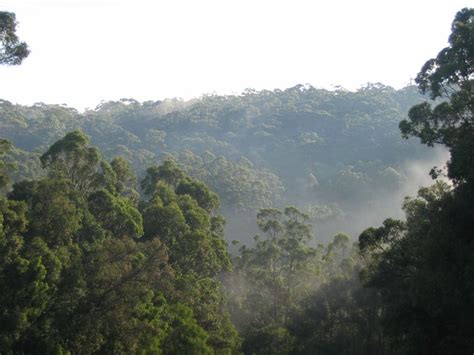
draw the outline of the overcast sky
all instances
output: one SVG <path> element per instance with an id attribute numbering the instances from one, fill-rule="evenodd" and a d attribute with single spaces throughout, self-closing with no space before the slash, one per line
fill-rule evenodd
<path id="1" fill-rule="evenodd" d="M 94 107 L 102 100 L 133 98 L 142 101 L 178 97 L 186 99 L 208 93 L 240 93 L 246 88 L 264 89 L 285 88 L 301 83 L 330 89 L 337 85 L 353 90 L 368 82 L 379 82 L 399 88 L 408 84 L 426 60 L 434 56 L 446 45 L 455 13 L 462 8 L 473 5 L 472 1 L 454 0 L 218 0 L 0 0 L 0 10 L 15 12 L 19 21 L 18 34 L 31 47 L 31 54 L 20 67 L 0 67 L 0 98 L 23 104 L 39 102 L 65 104 L 79 108 Z"/>

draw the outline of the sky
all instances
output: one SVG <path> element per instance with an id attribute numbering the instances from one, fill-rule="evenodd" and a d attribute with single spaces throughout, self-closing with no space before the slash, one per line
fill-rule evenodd
<path id="1" fill-rule="evenodd" d="M 31 54 L 20 66 L 0 67 L 0 98 L 16 103 L 29 105 L 34 103 L 63 104 L 80 109 L 96 107 L 102 100 L 117 100 L 121 98 L 132 98 L 142 101 L 176 97 L 188 99 L 206 94 L 240 94 L 245 88 L 262 89 L 288 88 L 298 84 L 309 84 L 319 88 L 333 89 L 338 86 L 354 90 L 366 84 L 379 82 L 398 88 L 408 85 L 426 60 L 436 55 L 447 43 L 453 18 L 460 8 L 473 6 L 472 0 L 221 0 L 0 0 L 0 11 L 15 12 L 19 23 L 17 33 L 30 46 Z"/>

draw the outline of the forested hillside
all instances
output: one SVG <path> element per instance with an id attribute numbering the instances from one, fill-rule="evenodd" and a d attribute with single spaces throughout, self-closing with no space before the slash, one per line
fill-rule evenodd
<path id="1" fill-rule="evenodd" d="M 229 217 L 229 238 L 243 240 L 256 231 L 254 215 L 259 208 L 294 204 L 306 211 L 318 226 L 318 237 L 326 239 L 338 231 L 345 231 L 355 235 L 372 223 L 380 223 L 383 215 L 399 213 L 399 206 L 404 195 L 415 192 L 421 182 L 411 169 L 413 163 L 425 163 L 427 167 L 440 160 L 439 154 L 423 147 L 411 140 L 407 142 L 402 139 L 398 127 L 399 122 L 406 117 L 409 108 L 423 99 L 414 86 L 398 90 L 378 84 L 371 84 L 355 92 L 343 90 L 330 91 L 299 85 L 284 91 L 247 91 L 237 96 L 207 96 L 190 101 L 172 100 L 140 103 L 130 99 L 100 104 L 97 108 L 81 113 L 63 106 L 39 104 L 29 107 L 16 105 L 3 101 L 0 106 L 0 129 L 3 137 L 10 140 L 15 147 L 6 158 L 19 162 L 18 170 L 12 172 L 15 181 L 40 175 L 38 156 L 50 145 L 70 131 L 80 129 L 90 136 L 92 142 L 110 159 L 120 155 L 129 161 L 140 177 L 149 165 L 171 158 L 176 160 L 187 173 L 209 185 L 220 196 L 223 214 Z M 242 226 L 253 226 L 242 232 Z M 380 214 L 373 214 L 374 209 L 380 210 Z"/>
<path id="2" fill-rule="evenodd" d="M 464 8 L 456 14 L 448 46 L 421 68 L 415 86 L 397 90 L 377 84 L 352 92 L 342 90 L 328 91 L 300 85 L 284 91 L 247 91 L 237 96 L 206 96 L 192 101 L 170 100 L 140 103 L 130 99 L 105 103 L 83 113 L 63 106 L 38 104 L 30 107 L 0 102 L 0 354 L 209 354 L 414 355 L 471 354 L 474 348 L 474 28 L 474 9 Z M 12 56 L 10 64 L 18 64 L 30 52 L 14 35 L 0 38 L 11 42 L 0 57 Z M 15 15 L 0 12 L 0 31 L 15 32 Z M 400 202 L 404 194 L 424 181 L 433 183 Z"/>

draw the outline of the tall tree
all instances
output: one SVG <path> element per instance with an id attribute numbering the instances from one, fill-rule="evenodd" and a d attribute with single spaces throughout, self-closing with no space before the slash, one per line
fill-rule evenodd
<path id="1" fill-rule="evenodd" d="M 1 11 L 0 14 L 0 64 L 7 65 L 18 65 L 28 56 L 30 52 L 26 43 L 20 41 L 16 33 L 16 28 L 17 24 L 16 17 L 14 13 Z"/>
<path id="2" fill-rule="evenodd" d="M 218 199 L 205 185 L 195 182 L 178 170 L 170 175 L 167 167 L 156 170 L 166 172 L 158 177 L 151 201 L 142 201 L 144 217 L 137 208 L 133 191 L 136 179 L 125 160 L 117 158 L 110 164 L 103 160 L 99 151 L 89 145 L 88 136 L 76 130 L 54 143 L 41 158 L 47 174 L 41 179 L 16 183 L 6 197 L 0 196 L 0 341 L 0 353 L 19 353 L 195 353 L 200 354 L 229 353 L 238 346 L 238 338 L 224 308 L 225 302 L 217 275 L 231 266 L 223 236 L 223 218 L 210 215 L 210 209 L 218 207 Z M 182 189 L 177 193 L 172 183 L 170 176 L 183 176 Z"/>
<path id="3" fill-rule="evenodd" d="M 223 234 L 224 218 L 210 215 L 219 207 L 219 200 L 216 194 L 212 192 L 203 184 L 187 176 L 173 160 L 166 160 L 162 165 L 149 168 L 141 184 L 144 191 L 150 198 L 140 204 L 144 220 L 144 240 L 160 239 L 168 247 L 170 264 L 176 270 L 179 293 L 175 299 L 190 305 L 198 324 L 209 334 L 208 343 L 217 353 L 225 353 L 236 349 L 238 342 L 237 334 L 225 308 L 225 302 L 222 286 L 218 279 L 219 274 L 230 269 L 231 265 Z"/>
<path id="4" fill-rule="evenodd" d="M 421 142 L 430 146 L 441 144 L 448 148 L 451 154 L 451 159 L 448 164 L 448 175 L 455 183 L 474 182 L 474 9 L 465 8 L 457 13 L 452 25 L 452 32 L 449 38 L 449 46 L 441 50 L 436 58 L 427 61 L 416 78 L 416 82 L 423 93 L 428 93 L 432 99 L 440 98 L 444 100 L 433 108 L 431 104 L 427 102 L 414 106 L 410 111 L 408 120 L 403 120 L 400 124 L 400 128 L 404 137 L 414 136 L 420 138 Z"/>
<path id="5" fill-rule="evenodd" d="M 458 354 L 471 353 L 474 346 L 474 286 L 472 275 L 474 268 L 474 143 L 474 9 L 462 9 L 455 17 L 448 46 L 441 51 L 436 58 L 428 60 L 417 77 L 417 82 L 422 92 L 430 93 L 432 99 L 443 99 L 433 107 L 427 102 L 414 106 L 409 113 L 409 119 L 399 123 L 404 137 L 414 136 L 420 138 L 421 142 L 430 146 L 441 144 L 449 149 L 451 158 L 447 165 L 448 175 L 453 181 L 453 187 L 440 182 L 429 188 L 421 188 L 417 198 L 407 200 L 404 205 L 406 222 L 386 220 L 381 228 L 369 228 L 359 236 L 361 251 L 371 255 L 373 262 L 367 273 L 367 285 L 378 288 L 383 296 L 385 325 L 400 352 L 410 354 Z M 430 174 L 435 177 L 440 173 L 435 168 Z"/>

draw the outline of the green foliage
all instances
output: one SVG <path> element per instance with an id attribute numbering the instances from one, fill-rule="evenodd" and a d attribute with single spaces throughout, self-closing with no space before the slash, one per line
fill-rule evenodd
<path id="1" fill-rule="evenodd" d="M 2 290 L 0 297 L 0 352 L 5 353 L 159 353 L 197 353 L 201 354 L 230 353 L 238 347 L 238 337 L 225 309 L 225 301 L 217 274 L 231 267 L 223 237 L 224 218 L 208 214 L 218 206 L 218 197 L 203 184 L 193 180 L 175 166 L 166 165 L 156 168 L 158 180 L 152 190 L 153 194 L 149 201 L 140 202 L 141 210 L 137 209 L 134 191 L 136 179 L 125 158 L 115 158 L 110 165 L 103 160 L 97 149 L 90 147 L 88 137 L 76 130 L 56 142 L 42 157 L 43 166 L 48 170 L 45 178 L 15 183 L 7 197 L 0 197 L 0 283 Z"/>
<path id="2" fill-rule="evenodd" d="M 295 338 L 295 347 L 292 353 L 297 354 L 377 354 L 381 353 L 390 354 L 381 322 L 380 315 L 382 308 L 380 298 L 374 290 L 362 288 L 357 276 L 355 275 L 349 278 L 333 278 L 316 292 L 312 294 L 301 303 L 301 310 L 295 314 L 289 327 Z"/>
<path id="3" fill-rule="evenodd" d="M 371 261 L 355 249 L 347 235 L 338 233 L 327 246 L 319 245 L 315 248 L 310 245 L 312 238 L 311 227 L 307 223 L 309 217 L 294 207 L 288 207 L 283 210 L 273 209 L 262 209 L 257 216 L 257 222 L 266 238 L 256 237 L 255 244 L 252 248 L 242 246 L 234 262 L 234 272 L 228 275 L 227 286 L 232 317 L 243 338 L 242 349 L 245 354 L 370 354 L 385 353 L 390 354 L 386 337 L 381 321 L 383 309 L 379 293 L 373 289 L 364 288 L 359 279 L 359 273 Z"/>
<path id="4" fill-rule="evenodd" d="M 406 200 L 403 207 L 406 215 L 406 223 L 387 218 L 382 227 L 368 229 L 359 236 L 359 246 L 373 260 L 363 274 L 367 286 L 374 287 L 381 293 L 384 310 L 383 319 L 386 331 L 393 340 L 398 352 L 410 354 L 461 354 L 470 352 L 474 346 L 472 335 L 474 331 L 474 285 L 472 278 L 474 247 L 472 238 L 474 209 L 474 185 L 472 165 L 474 128 L 473 79 L 474 68 L 473 61 L 474 9 L 462 9 L 455 17 L 448 46 L 424 65 L 417 78 L 417 82 L 421 91 L 430 93 L 432 99 L 440 97 L 444 100 L 433 108 L 426 102 L 413 107 L 409 114 L 409 120 L 401 121 L 400 128 L 405 137 L 412 136 L 420 138 L 421 142 L 430 146 L 441 144 L 449 149 L 451 156 L 448 166 L 448 176 L 453 180 L 453 187 L 439 181 L 431 187 L 419 189 L 418 198 Z M 441 172 L 434 168 L 430 174 L 436 178 Z"/>
<path id="5" fill-rule="evenodd" d="M 279 178 L 275 175 L 262 169 L 255 168 L 249 160 L 243 158 L 236 162 L 228 160 L 223 156 L 216 156 L 209 152 L 205 152 L 201 155 L 196 155 L 189 151 L 177 155 L 177 159 L 184 170 L 193 176 L 199 179 L 216 191 L 223 203 L 224 209 L 242 213 L 269 206 L 280 199 L 283 192 L 284 188 Z"/>
<path id="6" fill-rule="evenodd" d="M 405 224 L 401 221 L 389 218 L 383 222 L 383 226 L 376 228 L 371 227 L 365 230 L 359 237 L 359 248 L 364 253 L 370 253 L 372 256 L 384 251 L 403 236 L 403 233 L 406 228 Z"/>
<path id="7" fill-rule="evenodd" d="M 287 329 L 285 328 L 273 326 L 269 326 L 258 329 L 254 329 L 248 334 L 244 334 L 246 340 L 242 349 L 245 354 L 265 354 L 270 355 L 291 353 L 293 345 L 293 340 L 291 335 Z"/>
<path id="8" fill-rule="evenodd" d="M 82 131 L 74 131 L 69 133 L 62 139 L 53 144 L 46 153 L 41 156 L 41 161 L 43 168 L 47 168 L 51 174 L 63 177 L 71 181 L 74 187 L 81 192 L 86 194 L 94 189 L 97 184 L 97 173 L 100 166 L 100 155 L 96 148 L 89 146 L 89 139 Z"/>
<path id="9" fill-rule="evenodd" d="M 0 139 L 0 160 L 0 173 L 0 191 L 3 191 L 7 186 L 10 182 L 10 178 L 8 174 L 8 167 L 9 167 L 2 159 L 5 153 L 10 149 L 11 145 L 9 141 L 2 139 Z"/>
<path id="10" fill-rule="evenodd" d="M 185 176 L 174 160 L 168 159 L 160 166 L 154 166 L 147 169 L 145 178 L 141 181 L 141 187 L 146 195 L 153 195 L 155 191 L 156 186 L 159 181 L 162 181 L 167 184 L 173 186 L 171 187 L 176 187 L 179 181 L 183 179 Z"/>
<path id="11" fill-rule="evenodd" d="M 420 89 L 424 93 L 429 93 L 432 99 L 440 97 L 447 99 L 433 107 L 427 102 L 414 106 L 409 112 L 409 120 L 405 120 L 400 123 L 400 129 L 405 137 L 412 136 L 420 138 L 421 142 L 430 146 L 441 143 L 451 151 L 451 158 L 448 164 L 448 176 L 457 183 L 474 182 L 473 157 L 474 148 L 473 144 L 474 138 L 473 128 L 474 122 L 474 79 L 474 46 L 473 42 L 474 32 L 474 9 L 465 8 L 457 13 L 452 25 L 452 32 L 449 38 L 449 46 L 440 51 L 437 57 L 426 62 L 416 79 Z M 432 173 L 435 177 L 437 173 L 435 169 Z"/>
<path id="12" fill-rule="evenodd" d="M 135 202 L 138 202 L 137 179 L 132 170 L 128 161 L 124 157 L 119 156 L 114 158 L 111 162 L 111 167 L 115 173 L 116 183 L 115 190 L 120 194 L 126 197 Z"/>
<path id="13" fill-rule="evenodd" d="M 188 102 L 173 100 L 140 103 L 131 99 L 107 102 L 82 114 L 64 106 L 37 104 L 28 108 L 0 100 L 0 130 L 10 140 L 0 140 L 0 353 L 229 354 L 241 351 L 247 354 L 425 354 L 468 353 L 473 349 L 474 311 L 474 245 L 471 238 L 474 218 L 473 40 L 473 9 L 462 9 L 456 16 L 447 48 L 425 64 L 416 80 L 421 91 L 438 100 L 435 107 L 421 102 L 412 87 L 398 90 L 372 83 L 354 93 L 341 89 L 331 92 L 301 85 L 282 91 L 246 91 L 240 96 L 207 96 Z M 399 123 L 404 138 L 417 137 L 426 145 L 442 144 L 452 153 L 447 169 L 454 186 L 439 182 L 419 191 L 418 198 L 405 200 L 406 221 L 386 219 L 381 227 L 365 229 L 356 245 L 342 232 L 325 245 L 315 243 L 311 221 L 347 224 L 350 217 L 371 204 L 363 201 L 369 193 L 380 198 L 397 191 L 407 178 L 402 162 L 428 155 L 410 141 L 402 146 L 396 126 L 410 106 L 409 119 Z M 256 225 L 261 233 L 252 246 L 242 246 L 231 261 L 224 238 L 226 225 L 218 211 L 241 216 L 246 228 L 250 224 L 247 216 L 257 211 Z M 0 14 L 1 49 L 0 64 L 19 64 L 29 51 L 15 36 L 15 15 L 4 12 Z M 272 208 L 284 201 L 308 206 L 308 215 L 296 207 Z M 140 201 L 134 169 L 142 176 Z M 92 144 L 87 133 L 102 150 L 106 158 Z M 154 161 L 163 164 L 144 169 Z M 442 172 L 433 169 L 434 178 Z"/>
<path id="14" fill-rule="evenodd" d="M 89 210 L 99 222 L 103 228 L 111 232 L 115 236 L 127 236 L 135 238 L 143 236 L 143 220 L 141 215 L 138 210 L 134 207 L 128 199 L 120 196 L 115 196 L 105 189 L 102 189 L 90 194 L 88 198 Z"/>
<path id="15" fill-rule="evenodd" d="M 218 195 L 214 193 L 202 182 L 190 179 L 186 179 L 179 182 L 179 184 L 176 189 L 176 193 L 179 195 L 188 195 L 198 202 L 199 206 L 209 212 L 213 211 L 218 209 L 219 205 L 219 200 Z"/>
<path id="16" fill-rule="evenodd" d="M 200 327 L 192 316 L 192 310 L 181 305 L 177 305 L 172 310 L 170 322 L 173 330 L 164 339 L 162 352 L 166 354 L 213 354 L 212 348 L 206 344 L 207 336 L 206 332 Z"/>
<path id="17" fill-rule="evenodd" d="M 13 13 L 1 11 L 0 14 L 0 65 L 19 65 L 29 54 L 29 50 L 25 42 L 21 42 L 16 34 L 16 29 L 17 23 L 15 14 Z"/>
<path id="18" fill-rule="evenodd" d="M 248 301 L 254 303 L 251 299 L 259 298 L 262 302 L 258 305 L 252 305 L 253 309 L 246 315 L 251 318 L 246 320 L 248 324 L 257 327 L 270 324 L 281 325 L 285 324 L 289 314 L 291 305 L 289 301 L 297 291 L 307 286 L 312 281 L 308 278 L 316 266 L 307 261 L 317 253 L 315 249 L 305 245 L 312 237 L 311 227 L 306 223 L 308 217 L 293 207 L 289 207 L 282 211 L 275 209 L 262 209 L 257 216 L 257 222 L 260 228 L 265 234 L 266 238 L 262 240 L 257 236 L 255 245 L 252 249 L 244 246 L 240 249 L 240 256 L 234 261 L 240 274 L 244 275 L 245 281 L 252 284 L 247 294 L 242 295 L 244 302 Z"/>
<path id="19" fill-rule="evenodd" d="M 38 104 L 27 107 L 0 101 L 0 133 L 15 145 L 18 171 L 11 175 L 14 181 L 39 176 L 37 156 L 70 131 L 79 130 L 86 133 L 109 161 L 118 156 L 125 158 L 140 178 L 146 175 L 145 169 L 161 160 L 165 166 L 161 172 L 173 180 L 180 179 L 171 175 L 175 164 L 188 175 L 203 182 L 219 195 L 221 211 L 228 218 L 227 233 L 232 232 L 232 238 L 242 239 L 256 233 L 253 216 L 261 208 L 292 204 L 302 208 L 314 205 L 334 205 L 341 211 L 338 218 L 327 218 L 319 232 L 326 239 L 342 229 L 355 234 L 361 232 L 356 215 L 365 210 L 370 211 L 374 201 L 381 203 L 388 194 L 395 192 L 404 184 L 409 183 L 405 161 L 410 160 L 421 160 L 432 156 L 431 152 L 411 140 L 407 143 L 402 140 L 397 125 L 404 119 L 409 108 L 423 99 L 413 86 L 398 90 L 378 84 L 371 84 L 353 92 L 342 90 L 330 91 L 299 85 L 286 90 L 258 91 L 248 90 L 240 95 L 230 96 L 211 95 L 190 101 L 170 100 L 140 103 L 130 99 L 103 103 L 94 109 L 81 113 L 65 106 Z M 133 185 L 129 180 L 121 194 L 136 201 Z M 142 190 L 148 194 L 156 182 L 150 181 Z M 119 165 L 117 161 L 114 170 L 119 176 Z M 367 195 L 374 197 L 368 202 Z M 176 164 L 166 163 L 172 159 Z"/>
<path id="20" fill-rule="evenodd" d="M 144 220 L 144 238 L 149 241 L 158 238 L 168 246 L 170 264 L 177 272 L 178 289 L 185 294 L 184 296 L 194 313 L 198 323 L 209 335 L 208 343 L 219 352 L 226 352 L 236 348 L 238 344 L 237 335 L 224 308 L 225 302 L 222 293 L 221 285 L 215 277 L 220 273 L 230 269 L 230 259 L 226 249 L 223 232 L 224 221 L 221 216 L 211 217 L 208 213 L 219 206 L 219 198 L 202 183 L 188 177 L 173 160 L 166 160 L 163 165 L 149 168 L 141 186 L 150 199 L 141 203 L 141 209 Z"/>
<path id="21" fill-rule="evenodd" d="M 469 216 L 473 213 L 472 203 L 467 201 L 465 196 L 459 195 L 459 191 L 451 191 L 446 184 L 438 183 L 431 187 L 421 189 L 417 198 L 408 200 L 404 206 L 407 218 L 405 223 L 387 220 L 382 227 L 365 231 L 360 237 L 360 244 L 373 255 L 373 262 L 368 270 L 367 285 L 381 290 L 386 311 L 384 318 L 387 330 L 396 341 L 399 348 L 409 353 L 463 353 L 473 346 L 470 334 L 474 328 L 471 318 L 473 285 L 468 276 L 473 267 L 472 262 L 474 254 L 473 244 L 469 236 L 473 226 Z"/>

